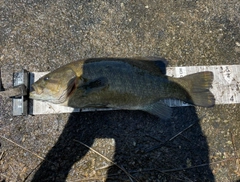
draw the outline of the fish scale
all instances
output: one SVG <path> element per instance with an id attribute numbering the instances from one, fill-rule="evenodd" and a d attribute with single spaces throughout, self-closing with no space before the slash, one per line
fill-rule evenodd
<path id="1" fill-rule="evenodd" d="M 126 63 L 123 65 L 116 62 L 109 64 L 106 68 L 103 63 L 99 65 L 99 64 L 95 62 L 86 66 L 83 70 L 83 77 L 87 77 L 89 79 L 95 79 L 101 77 L 101 76 L 110 78 L 108 80 L 110 86 L 109 89 L 115 91 L 116 91 L 124 95 L 125 93 L 132 94 L 132 96 L 138 97 L 138 100 L 141 101 L 141 99 L 150 95 L 155 95 L 156 97 L 159 93 L 160 89 L 160 82 L 163 82 L 158 77 L 151 75 L 145 71 L 141 73 L 146 75 L 136 74 L 132 74 L 142 71 L 135 67 L 134 68 Z M 150 94 L 148 89 L 151 89 L 151 94 Z M 156 101 L 156 98 L 152 99 Z M 124 86 L 121 85 L 124 83 Z M 128 99 L 132 99 L 130 98 L 125 98 Z"/>

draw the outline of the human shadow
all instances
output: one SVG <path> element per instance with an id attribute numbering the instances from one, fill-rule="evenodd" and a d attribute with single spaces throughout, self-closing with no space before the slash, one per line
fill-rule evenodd
<path id="1" fill-rule="evenodd" d="M 84 144 L 90 147 L 92 146 L 96 138 L 113 138 L 115 141 L 115 146 L 114 163 L 124 168 L 124 170 L 114 165 L 109 168 L 106 181 L 128 181 L 131 179 L 125 173 L 131 174 L 134 180 L 141 181 L 214 181 L 214 177 L 209 166 L 208 147 L 206 139 L 203 133 L 194 107 L 179 107 L 173 109 L 172 117 L 168 120 L 163 120 L 157 117 L 142 111 L 126 111 L 128 110 L 76 113 L 71 113 L 63 131 L 53 148 L 49 151 L 41 165 L 33 177 L 32 181 L 65 181 L 74 164 L 82 159 L 89 150 Z M 80 176 L 79 181 L 83 180 Z"/>
<path id="2" fill-rule="evenodd" d="M 121 166 L 139 181 L 144 181 L 147 179 L 151 181 L 214 181 L 214 177 L 209 166 L 208 149 L 207 141 L 201 130 L 198 118 L 193 107 L 173 108 L 173 117 L 168 121 L 164 121 L 141 111 L 115 111 L 99 112 L 77 113 L 72 113 L 61 135 L 53 148 L 49 151 L 41 165 L 33 177 L 32 181 L 65 181 L 69 172 L 73 165 L 83 157 L 89 149 L 75 141 L 80 141 L 86 145 L 91 146 L 96 138 L 114 138 L 116 145 L 114 158 L 114 162 Z M 108 177 L 107 181 L 128 181 L 129 179 L 123 171 L 113 165 L 108 172 Z M 55 163 L 47 162 L 51 161 Z"/>

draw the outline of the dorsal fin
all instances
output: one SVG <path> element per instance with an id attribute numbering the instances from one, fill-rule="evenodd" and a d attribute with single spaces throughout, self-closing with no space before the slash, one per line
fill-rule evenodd
<path id="1" fill-rule="evenodd" d="M 107 61 L 120 61 L 128 63 L 132 65 L 140 68 L 150 72 L 153 74 L 159 75 L 165 75 L 166 73 L 167 60 L 163 58 L 157 57 L 137 57 L 135 58 L 95 58 L 87 59 L 85 62 L 85 63 L 90 62 Z"/>
<path id="2" fill-rule="evenodd" d="M 156 73 L 162 72 L 160 73 L 164 75 L 166 74 L 166 68 L 168 63 L 166 59 L 159 57 L 147 57 L 141 58 L 141 57 L 139 58 L 134 58 L 133 61 L 134 59 L 136 63 L 134 64 L 139 64 L 140 66 L 144 66 L 144 68 L 148 70 L 153 72 L 153 73 L 157 72 Z"/>

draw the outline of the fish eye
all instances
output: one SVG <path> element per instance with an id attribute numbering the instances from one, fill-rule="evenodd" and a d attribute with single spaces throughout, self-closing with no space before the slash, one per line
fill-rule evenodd
<path id="1" fill-rule="evenodd" d="M 48 81 L 49 79 L 48 75 L 47 77 L 44 77 L 44 81 Z"/>

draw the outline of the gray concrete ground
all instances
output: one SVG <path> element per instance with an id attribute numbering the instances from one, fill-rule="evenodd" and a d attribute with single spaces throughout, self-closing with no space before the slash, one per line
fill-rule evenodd
<path id="1" fill-rule="evenodd" d="M 2 98 L 0 105 L 1 109 L 0 122 L 0 181 L 225 181 L 236 181 L 240 179 L 240 164 L 239 160 L 240 142 L 240 104 L 232 105 L 218 105 L 210 109 L 189 107 L 185 108 L 175 108 L 171 120 L 163 121 L 146 113 L 139 111 L 118 111 L 15 117 L 11 116 L 11 101 Z M 203 1 L 191 0 L 165 1 L 161 0 L 143 1 L 104 1 L 30 0 L 18 1 L 10 0 L 6 1 L 0 0 L 0 66 L 9 69 L 9 75 L 23 67 L 30 71 L 50 71 L 66 63 L 84 58 L 99 57 L 136 57 L 159 56 L 166 58 L 170 66 L 240 64 L 240 0 L 209 0 Z M 2 80 L 5 88 L 10 86 L 11 80 Z M 109 159 L 103 158 L 97 151 Z"/>

